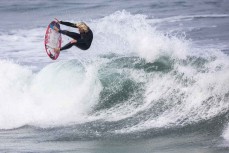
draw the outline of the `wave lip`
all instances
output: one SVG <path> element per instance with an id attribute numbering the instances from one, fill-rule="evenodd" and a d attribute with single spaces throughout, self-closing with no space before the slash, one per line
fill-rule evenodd
<path id="1" fill-rule="evenodd" d="M 128 12 L 124 10 L 122 11 L 118 11 L 97 21 L 98 26 L 94 27 L 95 34 L 99 34 L 98 38 L 104 40 L 98 42 L 100 46 L 105 46 L 105 50 L 107 50 L 103 52 L 111 51 L 112 53 L 129 54 L 135 54 L 140 57 L 145 59 L 149 62 L 153 62 L 162 56 L 167 56 L 182 59 L 186 57 L 189 45 L 188 41 L 181 37 L 179 38 L 175 36 L 165 34 L 156 30 L 156 27 L 151 26 L 147 18 L 147 16 L 138 14 L 133 15 Z M 111 46 L 107 46 L 106 44 L 111 44 Z M 99 43 L 104 42 L 104 45 Z M 106 32 L 103 30 L 106 29 Z"/>

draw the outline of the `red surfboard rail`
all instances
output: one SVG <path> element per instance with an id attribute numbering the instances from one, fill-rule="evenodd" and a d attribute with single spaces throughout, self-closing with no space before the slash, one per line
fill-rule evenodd
<path id="1" fill-rule="evenodd" d="M 62 40 L 61 34 L 52 29 L 51 27 L 55 26 L 60 29 L 60 25 L 55 21 L 52 21 L 48 26 L 46 30 L 44 42 L 45 49 L 47 54 L 52 60 L 56 60 L 58 58 L 59 54 L 54 52 L 54 48 L 61 48 L 61 44 Z"/>

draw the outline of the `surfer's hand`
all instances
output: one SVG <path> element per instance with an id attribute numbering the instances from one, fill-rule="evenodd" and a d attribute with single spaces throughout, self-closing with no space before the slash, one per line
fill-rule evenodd
<path id="1" fill-rule="evenodd" d="M 60 48 L 54 48 L 54 52 L 57 53 L 61 52 L 60 51 Z"/>
<path id="2" fill-rule="evenodd" d="M 72 44 L 77 42 L 78 41 L 74 39 L 72 40 L 71 41 Z"/>
<path id="3" fill-rule="evenodd" d="M 59 21 L 57 18 L 53 18 L 55 19 L 57 23 L 60 23 L 60 19 Z"/>

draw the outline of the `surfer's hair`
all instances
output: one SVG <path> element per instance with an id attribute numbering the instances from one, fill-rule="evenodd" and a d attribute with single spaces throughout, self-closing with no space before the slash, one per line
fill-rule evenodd
<path id="1" fill-rule="evenodd" d="M 85 32 L 88 32 L 89 31 L 89 27 L 83 22 L 78 22 L 80 23 L 76 23 L 76 25 L 77 27 Z"/>

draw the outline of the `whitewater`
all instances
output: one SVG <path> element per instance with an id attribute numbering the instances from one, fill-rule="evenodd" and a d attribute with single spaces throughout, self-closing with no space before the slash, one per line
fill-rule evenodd
<path id="1" fill-rule="evenodd" d="M 201 39 L 202 34 L 197 35 L 195 31 L 218 27 L 213 24 L 204 29 L 204 25 L 199 27 L 191 26 L 187 27 L 183 26 L 197 20 L 228 20 L 229 13 L 219 13 L 189 14 L 170 17 L 153 17 L 147 12 L 134 13 L 125 9 L 111 12 L 102 17 L 98 16 L 85 20 L 94 33 L 94 39 L 91 48 L 87 51 L 82 51 L 74 47 L 61 53 L 57 61 L 52 61 L 47 57 L 44 47 L 44 35 L 47 24 L 25 28 L 14 28 L 7 30 L 3 27 L 0 31 L 1 52 L 0 59 L 0 137 L 1 144 L 0 149 L 3 152 L 132 152 L 227 152 L 229 145 L 229 122 L 228 118 L 229 106 L 229 58 L 227 52 L 227 44 L 223 40 L 217 43 L 221 38 L 216 40 L 212 44 L 211 31 L 206 39 Z M 67 16 L 65 11 L 65 19 L 71 22 L 80 22 L 82 18 L 74 18 Z M 64 36 L 63 45 L 71 40 Z M 73 31 L 73 29 L 62 25 L 61 28 Z M 175 23 L 179 23 L 183 28 L 178 28 Z M 119 6 L 123 2 L 114 3 Z M 15 144 L 15 140 L 22 141 Z M 85 7 L 91 8 L 88 3 Z M 37 0 L 36 5 L 40 5 Z M 118 150 L 115 146 L 120 146 Z M 50 18 L 54 15 L 50 14 Z"/>

